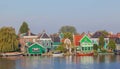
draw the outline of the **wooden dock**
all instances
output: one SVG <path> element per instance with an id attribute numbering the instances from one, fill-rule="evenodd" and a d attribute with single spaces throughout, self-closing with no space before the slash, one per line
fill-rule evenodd
<path id="1" fill-rule="evenodd" d="M 23 54 L 23 56 L 41 56 L 41 54 Z"/>

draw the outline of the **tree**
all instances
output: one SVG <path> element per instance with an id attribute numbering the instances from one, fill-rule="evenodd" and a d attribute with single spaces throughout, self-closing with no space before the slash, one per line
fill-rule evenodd
<path id="1" fill-rule="evenodd" d="M 100 31 L 105 35 L 103 36 L 107 36 L 109 33 L 105 30 Z"/>
<path id="2" fill-rule="evenodd" d="M 105 30 L 100 30 L 98 31 L 102 33 L 102 36 L 106 37 L 107 36 L 110 34 Z"/>
<path id="3" fill-rule="evenodd" d="M 108 44 L 108 48 L 111 50 L 115 50 L 116 48 L 116 44 L 114 40 L 110 39 L 110 40 Z"/>
<path id="4" fill-rule="evenodd" d="M 67 50 L 65 49 L 63 44 L 59 45 L 56 49 L 56 51 L 66 52 L 65 51 Z"/>
<path id="5" fill-rule="evenodd" d="M 71 40 L 72 42 L 73 40 L 73 34 L 69 32 L 68 32 L 64 33 L 64 34 L 63 38 L 67 38 Z"/>
<path id="6" fill-rule="evenodd" d="M 93 44 L 93 50 L 98 50 L 98 48 L 97 44 Z"/>
<path id="7" fill-rule="evenodd" d="M 25 22 L 23 22 L 19 30 L 19 32 L 20 34 L 28 32 L 29 28 L 27 23 Z"/>
<path id="8" fill-rule="evenodd" d="M 101 36 L 99 38 L 99 43 L 100 49 L 103 49 L 105 42 L 104 43 L 104 38 L 105 37 Z"/>
<path id="9" fill-rule="evenodd" d="M 60 32 L 64 33 L 68 32 L 76 34 L 77 32 L 75 27 L 73 26 L 62 26 L 59 31 Z"/>
<path id="10" fill-rule="evenodd" d="M 10 52 L 18 50 L 18 44 L 17 35 L 15 33 L 15 29 L 11 27 L 4 27 L 0 28 L 0 52 Z"/>

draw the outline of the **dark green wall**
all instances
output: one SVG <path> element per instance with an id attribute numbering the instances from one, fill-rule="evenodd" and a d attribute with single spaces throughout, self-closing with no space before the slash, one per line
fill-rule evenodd
<path id="1" fill-rule="evenodd" d="M 41 54 L 45 52 L 45 48 L 44 48 L 39 44 L 35 44 L 31 45 L 28 49 L 28 54 Z"/>

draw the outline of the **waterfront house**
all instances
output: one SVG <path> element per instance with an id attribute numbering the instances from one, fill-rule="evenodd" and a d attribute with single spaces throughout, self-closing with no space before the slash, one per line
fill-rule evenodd
<path id="1" fill-rule="evenodd" d="M 61 40 L 59 34 L 54 34 L 49 36 L 51 37 L 51 38 L 53 42 L 52 43 L 53 48 L 54 50 L 61 44 Z"/>
<path id="2" fill-rule="evenodd" d="M 85 35 L 82 34 L 80 35 L 73 35 L 73 42 L 75 47 L 77 47 L 77 51 L 87 52 L 91 52 L 93 49 L 93 45 L 91 40 L 88 36 L 84 34 Z"/>
<path id="3" fill-rule="evenodd" d="M 120 33 L 116 33 L 118 34 L 109 34 L 108 38 L 109 36 L 109 40 L 110 39 L 114 40 L 116 44 L 116 50 L 120 50 Z"/>
<path id="4" fill-rule="evenodd" d="M 91 37 L 92 42 L 93 44 L 97 44 L 99 47 L 99 37 L 102 36 L 104 37 L 104 43 L 105 41 L 104 45 L 104 49 L 107 49 L 107 46 L 109 42 L 109 40 L 108 36 L 104 34 L 100 31 L 98 31 L 94 33 Z"/>
<path id="5" fill-rule="evenodd" d="M 53 49 L 52 44 L 53 42 L 49 35 L 44 31 L 41 33 L 43 34 L 39 34 L 38 37 L 38 43 L 40 44 L 48 50 L 46 51 L 49 51 Z"/>
<path id="6" fill-rule="evenodd" d="M 32 55 L 37 54 L 41 54 L 45 53 L 46 49 L 40 44 L 36 42 L 34 43 L 31 45 L 26 47 L 28 47 L 27 50 L 27 54 L 34 54 Z"/>
<path id="7" fill-rule="evenodd" d="M 84 35 L 80 41 L 78 42 L 80 42 L 80 46 L 79 46 L 82 52 L 91 52 L 93 49 L 93 45 L 91 39 L 86 35 Z"/>
<path id="8" fill-rule="evenodd" d="M 33 43 L 37 41 L 38 36 L 30 32 L 30 30 L 26 33 L 20 34 L 19 37 L 20 48 L 22 52 L 25 52 L 27 50 L 25 49 L 26 43 L 30 42 Z"/>
<path id="9" fill-rule="evenodd" d="M 76 47 L 80 46 L 80 42 L 78 42 L 82 39 L 83 35 L 73 35 L 73 42 L 75 47 Z"/>

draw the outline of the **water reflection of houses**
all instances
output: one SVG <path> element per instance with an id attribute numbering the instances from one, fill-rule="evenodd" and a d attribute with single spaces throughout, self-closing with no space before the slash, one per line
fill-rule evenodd
<path id="1" fill-rule="evenodd" d="M 77 64 L 81 63 L 82 64 L 93 64 L 94 62 L 93 56 L 81 56 L 79 57 L 76 56 L 72 57 L 72 62 L 76 63 Z"/>
<path id="2" fill-rule="evenodd" d="M 33 56 L 31 57 L 24 57 L 20 59 L 22 59 L 20 63 L 21 63 L 22 67 L 20 68 L 26 69 L 39 69 L 39 67 L 43 69 L 47 69 L 51 67 L 50 66 L 52 63 L 52 59 L 47 57 L 42 57 L 44 56 L 40 57 L 38 57 L 34 56 L 36 57 Z M 46 67 L 46 65 L 47 65 L 47 66 Z M 36 67 L 37 67 L 38 68 L 36 68 Z"/>
<path id="3" fill-rule="evenodd" d="M 76 58 L 72 56 L 67 56 L 65 57 L 66 59 L 66 64 L 72 64 L 73 62 L 73 58 Z"/>
<path id="4" fill-rule="evenodd" d="M 94 60 L 93 61 L 93 56 L 81 56 L 80 58 L 80 62 L 83 64 L 93 64 Z"/>

